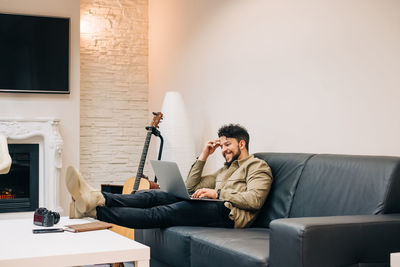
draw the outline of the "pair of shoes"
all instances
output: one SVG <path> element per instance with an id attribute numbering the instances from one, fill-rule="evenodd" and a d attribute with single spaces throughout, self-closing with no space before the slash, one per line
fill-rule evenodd
<path id="1" fill-rule="evenodd" d="M 105 200 L 103 194 L 99 191 L 94 190 L 83 178 L 79 172 L 73 167 L 69 166 L 66 172 L 66 185 L 68 190 L 72 197 L 73 201 L 70 206 L 70 214 L 74 217 L 83 216 L 89 214 L 93 214 L 93 211 L 96 212 L 95 208 L 98 206 L 105 206 Z"/>

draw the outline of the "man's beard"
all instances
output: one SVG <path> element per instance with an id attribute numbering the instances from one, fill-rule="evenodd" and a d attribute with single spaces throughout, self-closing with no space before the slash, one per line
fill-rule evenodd
<path id="1" fill-rule="evenodd" d="M 225 165 L 229 168 L 234 161 L 238 159 L 241 154 L 240 148 L 239 150 L 238 148 L 238 153 L 235 154 L 229 162 L 226 160 Z"/>

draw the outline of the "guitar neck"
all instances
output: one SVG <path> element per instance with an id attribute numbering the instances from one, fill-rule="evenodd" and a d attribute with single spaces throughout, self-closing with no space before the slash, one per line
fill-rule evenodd
<path id="1" fill-rule="evenodd" d="M 147 133 L 141 157 L 137 172 L 133 189 L 134 191 L 138 190 L 140 184 L 140 180 L 143 174 L 144 167 L 147 155 L 151 137 L 152 133 L 152 131 L 150 128 Z"/>

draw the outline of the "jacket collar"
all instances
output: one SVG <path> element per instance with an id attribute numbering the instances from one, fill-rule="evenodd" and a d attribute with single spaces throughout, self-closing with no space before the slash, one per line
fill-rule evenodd
<path id="1" fill-rule="evenodd" d="M 232 162 L 231 166 L 234 165 L 238 167 L 239 167 L 245 163 L 248 159 L 254 158 L 254 155 L 250 154 L 252 155 L 249 155 L 249 156 L 245 158 L 240 160 L 236 160 Z"/>

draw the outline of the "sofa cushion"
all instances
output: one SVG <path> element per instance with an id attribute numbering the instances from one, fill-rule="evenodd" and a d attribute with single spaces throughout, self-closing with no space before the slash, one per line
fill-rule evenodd
<path id="1" fill-rule="evenodd" d="M 135 230 L 135 240 L 150 247 L 151 249 L 151 258 L 157 261 L 167 263 L 171 266 L 182 267 L 191 266 L 191 244 L 190 244 L 192 236 L 196 236 L 208 231 L 208 229 L 212 229 L 214 228 L 198 227 L 193 227 L 180 226 L 176 227 L 171 227 L 163 229 L 147 229 Z"/>
<path id="2" fill-rule="evenodd" d="M 329 155 L 324 154 L 316 155 L 309 159 L 300 178 L 294 198 L 290 213 L 290 217 L 332 216 L 341 215 L 361 215 L 394 212 L 400 212 L 400 195 L 395 192 L 399 192 L 400 181 L 399 180 L 400 162 L 399 158 L 390 157 L 374 156 Z"/>
<path id="3" fill-rule="evenodd" d="M 290 209 L 299 178 L 308 159 L 312 157 L 312 154 L 290 153 L 256 153 L 255 157 L 265 160 L 270 166 L 273 176 L 273 181 L 270 192 L 266 201 L 252 227 L 269 227 L 269 224 L 272 220 L 280 218 L 287 218 L 289 215 Z"/>
<path id="4" fill-rule="evenodd" d="M 208 228 L 208 230 L 201 233 L 201 235 L 193 235 L 191 243 L 191 266 L 194 267 L 216 266 L 220 267 L 243 266 L 268 266 L 269 252 L 269 229 L 263 228 L 231 229 Z"/>
<path id="5" fill-rule="evenodd" d="M 269 229 L 263 228 L 231 229 L 223 228 L 201 227 L 183 227 L 171 227 L 164 229 L 153 229 L 135 230 L 135 240 L 150 247 L 151 251 L 152 266 L 173 266 L 178 267 L 193 266 L 216 266 L 220 267 L 227 266 L 268 266 L 269 250 Z"/>

